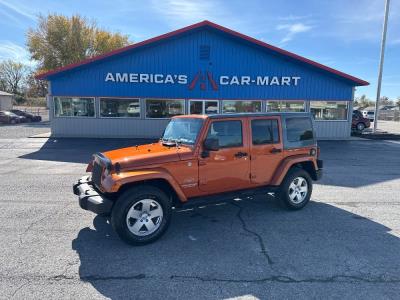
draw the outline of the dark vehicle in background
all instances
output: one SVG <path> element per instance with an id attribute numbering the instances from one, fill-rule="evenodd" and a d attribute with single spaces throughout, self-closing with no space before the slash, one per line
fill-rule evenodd
<path id="1" fill-rule="evenodd" d="M 0 111 L 0 123 L 11 124 L 17 124 L 23 122 L 21 117 L 11 112 L 7 111 Z M 25 118 L 23 117 L 23 119 L 27 119 Z"/>
<path id="2" fill-rule="evenodd" d="M 370 125 L 370 121 L 367 117 L 366 119 L 361 112 L 357 110 L 353 110 L 352 119 L 352 129 L 358 131 L 358 132 L 362 132 L 365 128 L 369 128 L 371 124 Z"/>
<path id="3" fill-rule="evenodd" d="M 28 122 L 40 122 L 42 120 L 41 116 L 34 115 L 30 113 L 22 111 L 23 110 L 12 109 L 11 112 L 21 117 L 25 117 Z"/>

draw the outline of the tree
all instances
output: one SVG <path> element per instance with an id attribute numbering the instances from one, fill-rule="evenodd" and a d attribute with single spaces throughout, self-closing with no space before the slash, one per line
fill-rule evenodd
<path id="1" fill-rule="evenodd" d="M 31 70 L 27 77 L 26 82 L 26 87 L 25 93 L 27 97 L 45 97 L 47 93 L 47 82 L 42 80 L 37 80 L 35 77 L 36 72 L 35 70 Z"/>
<path id="2" fill-rule="evenodd" d="M 5 79 L 4 81 L 4 77 L 3 79 L 1 73 L 0 76 L 0 91 L 7 91 L 7 85 Z"/>
<path id="3" fill-rule="evenodd" d="M 28 30 L 27 37 L 27 45 L 32 59 L 39 63 L 39 71 L 45 71 L 64 66 L 68 64 L 75 63 L 84 59 L 99 55 L 127 45 L 129 43 L 127 35 L 123 35 L 119 33 L 111 33 L 98 28 L 95 22 L 89 21 L 85 18 L 79 15 L 75 15 L 71 17 L 55 14 L 50 14 L 47 16 L 39 16 L 37 28 Z"/>
<path id="4" fill-rule="evenodd" d="M 22 94 L 23 85 L 25 81 L 27 74 L 28 69 L 27 66 L 21 63 L 10 60 L 5 61 L 0 63 L 0 85 L 2 89 L 10 93 L 15 94 Z"/>
<path id="5" fill-rule="evenodd" d="M 394 103 L 393 101 L 389 100 L 389 98 L 385 96 L 382 96 L 379 101 L 379 105 L 382 106 L 389 105 L 393 105 Z"/>
<path id="6" fill-rule="evenodd" d="M 371 100 L 366 97 L 366 95 L 362 95 L 361 97 L 356 98 L 356 100 L 355 100 L 360 108 L 362 109 L 372 105 L 374 103 Z"/>

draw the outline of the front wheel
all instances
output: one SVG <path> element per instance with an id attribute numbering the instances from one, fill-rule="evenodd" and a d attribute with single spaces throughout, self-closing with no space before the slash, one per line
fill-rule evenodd
<path id="1" fill-rule="evenodd" d="M 111 218 L 111 223 L 114 229 L 121 239 L 126 242 L 133 245 L 142 245 L 150 243 L 156 240 L 162 236 L 168 227 L 170 222 L 172 207 L 171 202 L 165 193 L 156 187 L 148 186 L 140 186 L 129 189 L 119 197 L 112 211 Z"/>
<path id="2" fill-rule="evenodd" d="M 292 168 L 288 173 L 283 181 L 279 187 L 278 196 L 283 204 L 288 208 L 292 210 L 297 210 L 302 208 L 309 202 L 312 192 L 312 180 L 309 174 L 304 169 L 296 168 Z"/>

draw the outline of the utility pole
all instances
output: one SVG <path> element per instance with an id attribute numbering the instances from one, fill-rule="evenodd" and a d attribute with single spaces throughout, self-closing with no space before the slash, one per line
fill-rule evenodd
<path id="1" fill-rule="evenodd" d="M 390 0 L 386 0 L 385 7 L 385 13 L 383 27 L 381 46 L 380 55 L 379 71 L 378 75 L 377 92 L 375 107 L 374 123 L 374 127 L 373 132 L 375 133 L 377 129 L 378 118 L 379 108 L 379 104 L 381 89 L 382 76 L 384 59 L 385 44 L 386 42 L 387 25 L 389 10 Z"/>

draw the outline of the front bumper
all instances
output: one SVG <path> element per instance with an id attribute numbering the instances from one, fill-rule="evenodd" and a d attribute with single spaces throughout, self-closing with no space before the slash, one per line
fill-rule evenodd
<path id="1" fill-rule="evenodd" d="M 91 181 L 90 176 L 84 176 L 78 180 L 78 182 L 73 185 L 73 193 L 79 197 L 79 204 L 82 209 L 88 210 L 100 215 L 108 215 L 111 213 L 113 202 L 105 197 L 96 190 Z"/>

